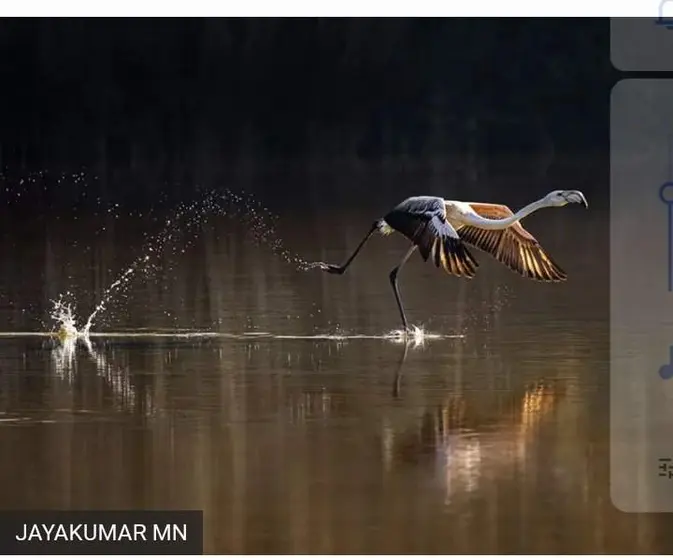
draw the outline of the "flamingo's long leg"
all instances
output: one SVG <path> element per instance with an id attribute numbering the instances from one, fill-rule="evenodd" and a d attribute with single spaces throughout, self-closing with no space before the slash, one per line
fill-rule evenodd
<path id="1" fill-rule="evenodd" d="M 409 331 L 408 325 L 404 309 L 402 303 L 397 283 L 397 276 L 400 270 L 417 248 L 417 247 L 414 243 L 409 249 L 404 256 L 401 261 L 390 273 L 389 277 L 395 296 L 397 304 L 403 324 L 404 331 L 407 332 Z"/>

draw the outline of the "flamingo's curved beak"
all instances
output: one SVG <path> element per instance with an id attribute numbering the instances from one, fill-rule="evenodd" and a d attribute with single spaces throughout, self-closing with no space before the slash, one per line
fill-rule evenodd
<path id="1" fill-rule="evenodd" d="M 588 209 L 588 203 L 584 195 L 581 191 L 577 190 L 569 190 L 564 193 L 565 199 L 570 203 L 579 203 L 583 204 Z"/>

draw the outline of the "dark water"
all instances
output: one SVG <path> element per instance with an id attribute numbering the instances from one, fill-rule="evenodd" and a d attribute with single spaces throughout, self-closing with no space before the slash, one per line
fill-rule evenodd
<path id="1" fill-rule="evenodd" d="M 93 333 L 132 331 L 144 333 L 188 328 L 232 335 L 209 338 L 96 336 L 70 353 L 50 338 L 22 336 L 0 338 L 0 498 L 2 508 L 197 508 L 205 511 L 205 552 L 236 553 L 671 552 L 673 539 L 659 515 L 626 515 L 613 508 L 609 494 L 609 421 L 607 213 L 570 207 L 532 215 L 525 224 L 569 273 L 569 282 L 559 285 L 528 283 L 479 252 L 480 272 L 472 282 L 446 277 L 415 255 L 399 277 L 410 321 L 444 337 L 406 345 L 383 337 L 400 325 L 387 274 L 406 250 L 403 238 L 375 238 L 343 277 L 298 271 L 264 243 L 258 246 L 235 220 L 215 220 L 202 227 L 186 251 L 160 255 L 162 268 L 151 276 L 139 276 L 94 324 Z M 16 222 L 4 232 L 4 284 L 0 285 L 3 331 L 47 331 L 49 300 L 70 289 L 80 317 L 86 319 L 106 288 L 144 251 L 146 223 L 140 218 L 98 219 L 82 217 Z M 283 215 L 277 229 L 287 248 L 309 260 L 342 261 L 376 216 L 366 211 L 330 212 L 325 208 L 307 216 Z"/>

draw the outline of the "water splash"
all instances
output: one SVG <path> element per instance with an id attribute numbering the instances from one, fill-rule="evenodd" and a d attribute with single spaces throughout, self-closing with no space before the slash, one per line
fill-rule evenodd
<path id="1" fill-rule="evenodd" d="M 64 301 L 63 295 L 56 300 L 52 300 L 53 307 L 49 317 L 57 324 L 56 334 L 61 340 L 70 339 L 76 339 L 79 335 L 73 305 Z M 70 295 L 69 291 L 66 296 Z"/>
<path id="2" fill-rule="evenodd" d="M 88 336 L 95 319 L 100 320 L 101 315 L 108 310 L 112 302 L 119 303 L 125 298 L 134 279 L 142 277 L 149 280 L 161 270 L 161 258 L 179 257 L 194 244 L 203 228 L 211 219 L 224 217 L 233 218 L 243 224 L 245 234 L 257 245 L 270 249 L 272 253 L 297 269 L 303 271 L 308 269 L 313 265 L 285 247 L 277 232 L 276 225 L 278 217 L 260 202 L 251 193 L 233 191 L 226 188 L 202 192 L 198 200 L 179 204 L 165 221 L 162 230 L 152 235 L 146 232 L 145 241 L 141 255 L 105 289 L 100 300 L 86 321 L 82 329 L 78 331 L 75 321 L 74 311 L 60 299 L 56 302 L 51 317 L 60 326 L 59 330 L 65 335 L 78 336 Z"/>
<path id="3" fill-rule="evenodd" d="M 428 340 L 435 339 L 442 339 L 441 335 L 432 333 L 425 330 L 424 328 L 416 326 L 412 326 L 410 331 L 406 332 L 403 330 L 393 330 L 385 337 L 397 343 L 412 343 L 414 347 L 424 346 Z"/>
<path id="4" fill-rule="evenodd" d="M 67 302 L 63 295 L 56 300 L 52 300 L 53 307 L 50 316 L 56 324 L 51 333 L 58 339 L 59 343 L 52 352 L 52 357 L 57 375 L 63 378 L 71 378 L 75 367 L 75 354 L 77 343 L 81 339 L 88 343 L 87 333 L 78 331 L 75 312 L 72 304 Z M 70 297 L 71 293 L 67 292 L 65 296 Z"/>
<path id="5" fill-rule="evenodd" d="M 136 270 L 142 261 L 148 261 L 150 256 L 146 256 L 141 260 L 137 261 L 130 267 L 115 281 L 111 284 L 105 292 L 101 301 L 90 315 L 85 324 L 82 333 L 86 336 L 88 335 L 93 322 L 94 317 L 101 311 L 105 310 L 107 304 L 118 290 L 122 289 L 127 285 L 131 278 L 131 276 Z"/>
<path id="6" fill-rule="evenodd" d="M 159 260 L 169 248 L 173 254 L 182 253 L 192 244 L 198 235 L 194 234 L 179 247 L 175 242 L 187 232 L 192 232 L 195 228 L 203 223 L 208 211 L 205 201 L 179 204 L 170 217 L 166 219 L 164 226 L 158 233 L 150 237 L 146 236 L 146 241 L 142 253 L 103 293 L 101 300 L 88 318 L 83 329 L 84 334 L 88 334 L 94 322 L 94 318 L 107 309 L 109 304 L 114 300 L 119 300 L 125 296 L 135 277 L 142 277 L 149 279 L 160 270 Z"/>
<path id="7" fill-rule="evenodd" d="M 268 249 L 275 255 L 294 267 L 299 271 L 305 271 L 315 266 L 315 262 L 309 262 L 300 257 L 297 253 L 290 250 L 285 246 L 277 230 L 278 216 L 272 212 L 258 200 L 253 194 L 246 192 L 234 192 L 226 187 L 223 191 L 212 190 L 205 196 L 204 203 L 209 213 L 219 216 L 228 216 L 237 217 L 245 227 L 245 232 L 257 246 L 263 246 Z"/>
<path id="8" fill-rule="evenodd" d="M 79 170 L 67 172 L 61 172 L 45 169 L 30 171 L 25 171 L 21 169 L 0 169 L 0 183 L 1 205 L 14 209 L 33 208 L 37 205 L 45 204 L 50 207 L 54 203 L 58 204 L 60 212 L 68 211 L 73 219 L 77 219 L 77 211 L 86 205 L 89 215 L 99 216 L 103 213 L 109 212 L 109 204 L 100 197 L 92 193 L 100 182 L 99 176 L 90 172 L 84 166 Z M 57 219 L 64 216 L 60 214 Z"/>

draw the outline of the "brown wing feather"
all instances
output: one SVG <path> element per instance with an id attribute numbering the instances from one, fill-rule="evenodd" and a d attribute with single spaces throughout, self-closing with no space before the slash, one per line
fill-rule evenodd
<path id="1" fill-rule="evenodd" d="M 564 281 L 567 277 L 566 273 L 560 267 L 543 249 L 535 238 L 518 222 L 504 230 L 487 230 L 467 225 L 456 224 L 456 229 L 461 238 L 466 242 L 490 254 L 506 266 L 524 277 L 536 280 L 550 282 Z M 476 213 L 485 218 L 505 218 L 514 214 L 506 205 L 470 202 L 469 204 Z"/>
<path id="2" fill-rule="evenodd" d="M 459 277 L 472 278 L 475 276 L 478 264 L 463 242 L 459 239 L 456 239 L 449 236 L 437 236 L 432 243 L 431 254 L 432 260 L 436 267 L 442 268 L 448 273 Z"/>

